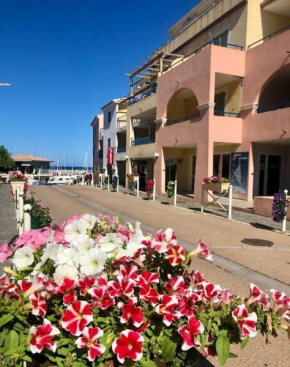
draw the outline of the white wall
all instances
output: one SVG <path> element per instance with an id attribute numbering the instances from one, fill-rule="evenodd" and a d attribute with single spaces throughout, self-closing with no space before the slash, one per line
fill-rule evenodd
<path id="1" fill-rule="evenodd" d="M 102 109 L 104 114 L 104 127 L 103 148 L 103 168 L 105 168 L 107 174 L 107 155 L 108 143 L 108 139 L 111 139 L 111 143 L 110 146 L 115 148 L 115 156 L 116 158 L 117 146 L 118 142 L 117 141 L 117 120 L 118 104 L 117 104 L 113 102 L 109 104 L 109 105 Z M 117 174 L 117 166 L 115 163 L 112 167 L 114 174 L 114 169 L 116 174 Z M 108 113 L 111 112 L 111 122 L 109 125 L 108 120 Z"/>

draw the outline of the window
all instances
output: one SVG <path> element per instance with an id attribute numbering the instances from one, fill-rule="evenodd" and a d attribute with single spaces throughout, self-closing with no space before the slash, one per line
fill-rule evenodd
<path id="1" fill-rule="evenodd" d="M 109 138 L 108 141 L 108 147 L 111 147 L 111 138 Z"/>
<path id="2" fill-rule="evenodd" d="M 228 39 L 228 30 L 224 32 L 217 36 L 213 38 L 214 44 L 215 45 L 225 47 L 227 47 Z"/>
<path id="3" fill-rule="evenodd" d="M 215 101 L 214 114 L 217 116 L 224 116 L 226 102 L 225 104 L 225 99 L 226 93 L 224 92 L 222 92 L 220 93 L 215 94 Z"/>
<path id="4" fill-rule="evenodd" d="M 111 111 L 109 111 L 108 114 L 107 118 L 108 116 L 108 124 L 110 124 L 112 119 Z"/>

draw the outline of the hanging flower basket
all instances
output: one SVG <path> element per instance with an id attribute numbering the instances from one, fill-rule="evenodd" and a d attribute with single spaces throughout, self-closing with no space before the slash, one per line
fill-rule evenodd
<path id="1" fill-rule="evenodd" d="M 169 181 L 167 185 L 167 190 L 166 190 L 168 198 L 172 198 L 170 197 L 174 196 L 175 184 L 175 182 L 173 181 Z"/>

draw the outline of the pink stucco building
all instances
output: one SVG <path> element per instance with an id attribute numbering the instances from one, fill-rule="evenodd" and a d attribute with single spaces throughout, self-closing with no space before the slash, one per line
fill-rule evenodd
<path id="1" fill-rule="evenodd" d="M 131 99 L 127 111 L 127 173 L 131 172 L 133 163 L 147 166 L 146 173 L 148 178 L 156 177 L 158 193 L 165 192 L 167 181 L 177 179 L 179 192 L 193 193 L 195 202 L 200 202 L 203 178 L 216 174 L 230 179 L 234 187 L 234 197 L 249 200 L 256 196 L 269 196 L 280 190 L 290 188 L 290 2 L 283 0 L 225 0 L 215 1 L 203 0 L 170 29 L 171 39 L 164 45 L 155 51 L 148 62 L 142 62 L 136 72 L 130 74 L 131 86 Z M 152 139 L 141 139 L 137 126 L 143 126 L 144 132 Z M 157 84 L 153 92 L 138 98 L 147 89 Z"/>

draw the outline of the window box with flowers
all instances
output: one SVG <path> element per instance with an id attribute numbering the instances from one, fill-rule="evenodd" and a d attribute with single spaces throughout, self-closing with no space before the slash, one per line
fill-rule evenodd
<path id="1" fill-rule="evenodd" d="M 228 179 L 226 178 L 221 177 L 217 176 L 211 176 L 211 177 L 203 179 L 203 183 L 204 187 L 205 190 L 209 191 L 209 190 L 221 193 L 223 193 L 229 190 L 230 183 Z"/>
<path id="2" fill-rule="evenodd" d="M 20 187 L 20 191 L 24 192 L 24 194 L 26 194 L 28 190 L 28 185 L 27 183 L 28 179 L 22 173 L 18 172 L 14 172 L 10 175 L 10 179 L 11 191 L 12 195 L 15 195 L 16 190 L 19 185 Z"/>
<path id="3" fill-rule="evenodd" d="M 277 336 L 276 329 L 290 331 L 290 298 L 285 294 L 271 289 L 274 301 L 271 305 L 269 296 L 251 283 L 249 297 L 245 298 L 233 294 L 228 290 L 206 280 L 201 273 L 189 267 L 196 257 L 212 262 L 212 257 L 206 244 L 199 238 L 196 250 L 189 253 L 180 245 L 173 229 L 158 231 L 155 235 L 142 233 L 139 222 L 134 228 L 130 223 L 121 224 L 118 218 L 86 214 L 74 216 L 59 226 L 24 232 L 10 249 L 6 243 L 0 246 L 0 261 L 10 264 L 4 270 L 0 285 L 0 360 L 5 367 L 22 367 L 24 362 L 38 361 L 40 366 L 46 359 L 51 366 L 93 367 L 116 366 L 120 365 L 143 367 L 169 366 L 176 367 L 193 365 L 195 356 L 190 353 L 197 350 L 205 357 L 218 356 L 220 366 L 224 366 L 226 361 L 231 355 L 231 344 L 240 344 L 243 348 L 250 339 L 261 333 L 268 339 L 270 335 Z"/>

